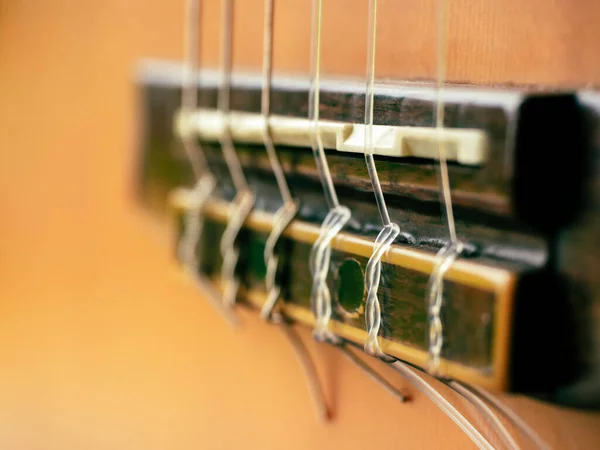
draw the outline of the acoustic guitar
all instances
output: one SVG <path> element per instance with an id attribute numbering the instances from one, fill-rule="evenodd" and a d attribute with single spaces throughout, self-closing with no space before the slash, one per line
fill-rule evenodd
<path id="1" fill-rule="evenodd" d="M 600 404 L 600 362 L 597 306 L 600 300 L 598 279 L 599 210 L 600 95 L 594 91 L 600 76 L 595 46 L 600 39 L 590 21 L 600 10 L 594 3 L 427 1 L 313 1 L 311 6 L 274 0 L 235 3 L 225 0 L 201 5 L 189 1 L 186 33 L 187 61 L 181 66 L 152 61 L 140 69 L 146 135 L 140 169 L 140 197 L 148 208 L 173 216 L 176 234 L 175 256 L 189 277 L 226 319 L 233 320 L 236 307 L 258 308 L 266 322 L 276 322 L 290 334 L 292 322 L 312 328 L 314 338 L 348 350 L 353 346 L 396 367 L 422 390 L 421 370 L 454 388 L 486 414 L 496 407 L 510 422 L 517 418 L 487 393 L 508 391 L 575 408 L 597 408 Z M 480 448 L 492 448 L 489 439 L 455 419 Z M 528 426 L 513 422 L 539 448 L 549 445 Z M 495 439 L 511 449 L 519 446 L 502 424 Z"/>
<path id="2" fill-rule="evenodd" d="M 188 0 L 184 2 L 113 2 L 79 5 L 51 0 L 38 9 L 27 2 L 5 3 L 0 9 L 0 80 L 4 149 L 0 180 L 8 219 L 2 228 L 2 317 L 4 402 L 0 438 L 7 448 L 240 448 L 319 448 L 365 446 L 412 448 L 597 448 L 600 444 L 600 255 L 600 104 L 599 3 L 591 1 L 361 0 Z M 171 239 L 170 258 L 154 240 Z M 128 202 L 125 184 L 135 185 L 135 204 Z M 133 136 L 139 137 L 135 157 L 126 149 Z"/>

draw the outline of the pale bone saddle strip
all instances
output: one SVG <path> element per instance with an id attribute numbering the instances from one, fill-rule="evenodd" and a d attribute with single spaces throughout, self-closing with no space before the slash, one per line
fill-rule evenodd
<path id="1" fill-rule="evenodd" d="M 447 159 L 465 165 L 482 165 L 487 158 L 488 140 L 485 131 L 473 129 L 445 129 L 443 134 L 438 133 L 435 128 L 423 127 L 373 125 L 373 153 L 380 156 L 397 157 L 414 157 L 432 159 L 439 159 L 439 145 L 442 139 L 447 153 Z M 200 109 L 191 114 L 177 114 L 175 128 L 180 136 L 198 135 L 203 141 L 218 141 L 226 129 L 223 115 L 217 110 Z M 363 154 L 366 126 L 333 121 L 320 121 L 318 126 L 323 140 L 324 148 Z M 310 148 L 315 125 L 308 119 L 272 115 L 270 119 L 271 134 L 275 144 Z M 229 117 L 231 136 L 236 142 L 262 144 L 264 123 L 260 114 L 232 112 Z"/>

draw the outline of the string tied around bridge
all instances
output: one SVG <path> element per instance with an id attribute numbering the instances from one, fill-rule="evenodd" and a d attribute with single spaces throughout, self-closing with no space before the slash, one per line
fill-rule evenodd
<path id="1" fill-rule="evenodd" d="M 255 203 L 255 196 L 250 189 L 231 135 L 230 112 L 230 102 L 232 67 L 233 0 L 223 0 L 221 7 L 221 81 L 218 93 L 218 107 L 224 125 L 222 134 L 220 138 L 220 146 L 236 192 L 235 197 L 229 208 L 227 224 L 221 239 L 220 248 L 222 257 L 221 278 L 223 282 L 222 301 L 226 307 L 232 308 L 236 301 L 240 285 L 240 281 L 235 273 L 239 257 L 239 249 L 237 245 L 238 236 Z"/>
<path id="2" fill-rule="evenodd" d="M 180 117 L 180 127 L 182 144 L 195 180 L 194 188 L 187 190 L 189 204 L 184 216 L 183 231 L 177 246 L 178 257 L 195 285 L 202 289 L 209 303 L 232 325 L 237 325 L 237 318 L 223 307 L 210 283 L 202 276 L 201 272 L 198 247 L 201 239 L 204 222 L 204 206 L 215 190 L 217 180 L 211 171 L 202 146 L 199 142 L 191 122 L 193 113 L 198 107 L 198 82 L 196 75 L 199 57 L 199 35 L 198 30 L 201 7 L 200 0 L 187 0 L 185 11 L 184 51 L 185 63 L 183 75 L 182 93 Z"/>

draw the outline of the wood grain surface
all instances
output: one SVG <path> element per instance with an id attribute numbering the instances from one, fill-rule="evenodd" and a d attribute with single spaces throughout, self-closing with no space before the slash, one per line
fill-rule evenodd
<path id="1" fill-rule="evenodd" d="M 221 322 L 197 292 L 181 279 L 172 263 L 167 231 L 137 209 L 130 194 L 136 143 L 135 89 L 132 82 L 135 63 L 142 57 L 181 58 L 182 2 L 149 1 L 2 0 L 0 6 L 0 203 L 3 209 L 0 226 L 0 443 L 8 449 L 50 449 L 335 448 L 473 448 L 471 443 L 450 420 L 418 392 L 410 404 L 400 404 L 332 349 L 311 343 L 308 333 L 302 334 L 314 356 L 337 414 L 331 425 L 316 424 L 301 372 L 289 347 L 278 330 L 260 323 L 254 314 L 242 313 L 244 330 L 233 331 Z M 584 83 L 599 75 L 594 46 L 582 44 L 582 53 L 573 53 L 567 42 L 597 42 L 598 3 L 568 1 L 454 1 L 453 14 L 465 21 L 450 42 L 461 43 L 470 37 L 474 49 L 456 46 L 467 67 L 454 69 L 453 79 L 492 82 L 505 78 L 519 82 Z M 556 448 L 596 448 L 600 438 L 600 418 L 593 414 L 562 409 L 518 397 L 505 399 Z M 276 49 L 278 68 L 301 70 L 308 58 L 304 40 L 290 36 L 307 36 L 303 23 L 310 3 L 298 0 L 293 13 L 279 5 L 277 14 L 292 32 L 278 31 L 278 38 L 290 46 L 289 54 Z M 416 20 L 429 2 L 415 9 L 399 8 L 381 30 L 414 32 L 424 19 Z M 329 3 L 339 14 L 326 13 L 331 24 L 339 27 L 363 20 L 358 3 L 341 0 Z M 362 50 L 343 45 L 328 71 L 345 72 L 349 65 L 362 74 Z M 239 0 L 247 14 L 236 19 L 247 23 L 247 33 L 261 29 L 252 2 Z M 338 28 L 340 42 L 363 43 L 361 29 Z M 431 63 L 415 65 L 399 52 L 398 58 L 418 76 L 430 76 Z M 519 64 L 534 64 L 535 71 L 519 72 Z M 386 371 L 397 385 L 408 387 L 398 376 Z M 256 41 L 247 41 L 249 61 Z M 509 64 L 506 57 L 514 52 L 516 64 Z M 238 60 L 246 50 L 238 45 Z"/>
<path id="2" fill-rule="evenodd" d="M 600 3 L 593 0 L 503 0 L 454 0 L 448 2 L 448 79 L 454 82 L 484 84 L 504 84 L 583 85 L 600 83 L 600 59 L 596 47 L 600 39 L 600 30 L 596 25 L 600 20 Z M 379 13 L 376 58 L 376 78 L 431 79 L 436 75 L 436 37 L 438 0 L 379 0 Z M 323 3 L 322 69 L 325 74 L 365 77 L 368 2 L 363 0 L 331 0 Z M 310 59 L 310 0 L 278 0 L 275 5 L 274 50 L 274 70 L 281 72 L 308 73 Z M 234 69 L 261 67 L 263 0 L 237 0 L 236 5 L 234 48 Z M 218 49 L 214 44 L 214 37 L 219 30 L 218 1 L 208 1 L 204 10 L 203 53 L 206 65 L 216 65 L 218 58 Z"/>

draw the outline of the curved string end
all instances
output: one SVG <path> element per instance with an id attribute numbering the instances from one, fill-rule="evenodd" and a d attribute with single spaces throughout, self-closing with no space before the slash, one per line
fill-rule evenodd
<path id="1" fill-rule="evenodd" d="M 461 254 L 464 249 L 463 242 L 456 240 L 452 240 L 439 250 L 436 256 L 436 261 L 428 283 L 427 304 L 429 325 L 428 334 L 428 357 L 427 370 L 430 375 L 438 377 L 443 376 L 444 372 L 441 368 L 442 356 L 442 352 L 444 344 L 444 330 L 441 315 L 444 299 L 444 277 L 452 265 Z"/>
<path id="2" fill-rule="evenodd" d="M 318 422 L 323 423 L 329 423 L 334 419 L 335 415 L 333 410 L 325 403 L 320 406 L 316 400 L 315 403 L 316 414 Z"/>
<path id="3" fill-rule="evenodd" d="M 197 273 L 193 273 L 188 270 L 187 271 L 195 285 L 205 296 L 205 298 L 208 302 L 225 320 L 234 329 L 240 328 L 242 322 L 238 315 L 236 314 L 234 309 L 227 306 L 221 301 L 221 296 L 211 281 L 202 276 Z"/>
<path id="4" fill-rule="evenodd" d="M 262 320 L 267 321 L 273 321 L 275 307 L 279 299 L 279 295 L 280 291 L 277 287 L 270 291 L 265 302 L 260 310 L 260 316 Z"/>
<path id="5" fill-rule="evenodd" d="M 387 391 L 397 398 L 400 402 L 405 403 L 411 400 L 410 395 L 404 392 L 404 390 L 397 388 L 393 385 L 379 373 L 361 359 L 345 345 L 341 346 L 341 350 L 344 355 L 360 369 L 376 382 L 382 386 Z"/>
<path id="6" fill-rule="evenodd" d="M 296 355 L 305 374 L 309 390 L 316 410 L 317 418 L 320 422 L 328 422 L 332 420 L 334 416 L 333 411 L 327 403 L 322 385 L 313 360 L 310 355 L 306 347 L 290 323 L 283 321 L 281 328 L 293 348 Z"/>
<path id="7" fill-rule="evenodd" d="M 476 408 L 480 414 L 486 417 L 488 421 L 495 430 L 498 436 L 502 441 L 506 447 L 512 450 L 519 450 L 520 448 L 514 438 L 506 427 L 501 421 L 496 413 L 474 392 L 470 390 L 465 386 L 458 382 L 454 381 L 450 381 L 448 384 L 452 389 L 458 393 Z"/>
<path id="8" fill-rule="evenodd" d="M 498 410 L 524 435 L 541 450 L 550 450 L 552 447 L 523 419 L 505 403 L 493 394 L 482 388 L 474 386 L 469 386 L 468 388 L 487 401 L 491 405 Z"/>
<path id="9" fill-rule="evenodd" d="M 435 387 L 408 365 L 400 361 L 396 361 L 390 366 L 395 370 L 420 391 L 424 394 L 465 433 L 479 449 L 494 450 L 494 448 L 486 438 L 474 427 L 472 423 L 451 404 Z"/>
<path id="10" fill-rule="evenodd" d="M 235 244 L 239 235 L 243 225 L 250 213 L 254 203 L 254 196 L 249 192 L 240 192 L 235 198 L 230 210 L 230 217 L 220 242 L 220 249 L 223 261 L 221 269 L 221 279 L 224 284 L 222 300 L 227 307 L 232 308 L 236 302 L 240 285 L 240 281 L 236 275 L 236 269 L 239 257 L 239 247 Z"/>

